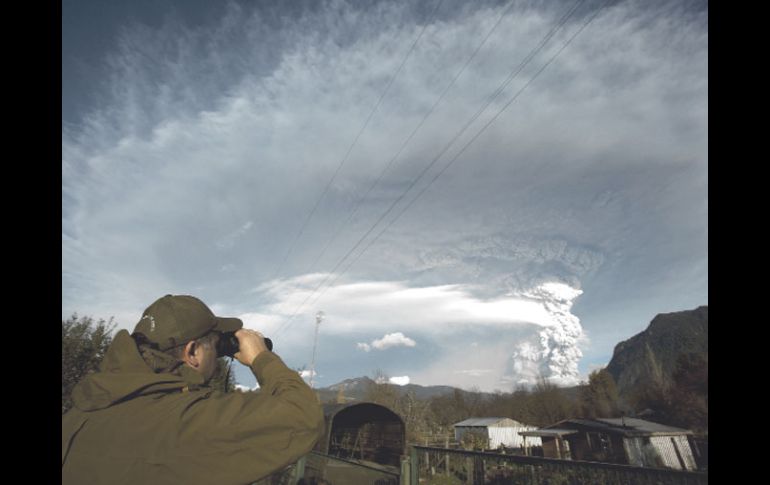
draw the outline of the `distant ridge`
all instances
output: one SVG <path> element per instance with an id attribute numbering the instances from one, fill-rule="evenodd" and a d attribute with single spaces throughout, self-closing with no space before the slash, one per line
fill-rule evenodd
<path id="1" fill-rule="evenodd" d="M 347 379 L 338 383 L 322 388 L 316 389 L 321 398 L 322 402 L 334 401 L 338 395 L 341 388 L 346 401 L 350 402 L 365 400 L 366 394 L 370 387 L 376 384 L 374 380 L 365 376 L 356 378 Z M 438 385 L 436 386 L 423 386 L 415 384 L 409 384 L 402 386 L 390 384 L 401 396 L 412 392 L 416 398 L 421 400 L 443 395 L 451 394 L 456 391 L 467 394 L 471 393 L 451 386 Z M 481 393 L 483 395 L 492 393 Z"/>

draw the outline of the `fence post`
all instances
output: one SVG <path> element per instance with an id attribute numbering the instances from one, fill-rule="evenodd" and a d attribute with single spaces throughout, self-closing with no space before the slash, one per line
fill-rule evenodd
<path id="1" fill-rule="evenodd" d="M 305 470 L 306 459 L 307 455 L 303 455 L 297 462 L 294 471 L 294 476 L 292 481 L 292 485 L 296 485 L 300 480 L 304 478 Z"/>
<path id="2" fill-rule="evenodd" d="M 411 485 L 410 472 L 410 456 L 403 456 L 401 460 L 401 470 L 400 485 Z"/>
<path id="3" fill-rule="evenodd" d="M 466 475 L 467 475 L 466 479 L 466 483 L 473 484 L 473 459 L 469 456 L 465 456 L 464 461 L 465 461 Z"/>
<path id="4" fill-rule="evenodd" d="M 445 460 L 446 473 L 448 477 L 450 474 L 450 462 L 449 464 L 450 457 L 449 459 L 450 455 L 447 451 L 445 458 Z M 449 440 L 448 435 L 445 439 L 445 449 L 449 449 Z"/>
<path id="5" fill-rule="evenodd" d="M 410 450 L 410 485 L 419 485 L 419 466 L 418 456 L 416 448 L 413 445 Z"/>
<path id="6" fill-rule="evenodd" d="M 476 456 L 474 459 L 474 463 L 473 470 L 474 468 L 473 485 L 484 485 L 485 481 L 485 461 L 483 458 Z"/>

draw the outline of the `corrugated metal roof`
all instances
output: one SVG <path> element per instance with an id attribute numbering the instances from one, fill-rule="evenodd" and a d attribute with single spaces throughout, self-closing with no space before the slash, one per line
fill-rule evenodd
<path id="1" fill-rule="evenodd" d="M 546 427 L 545 429 L 559 429 L 567 427 L 571 424 L 574 424 L 601 430 L 608 432 L 620 433 L 628 436 L 635 435 L 661 435 L 691 434 L 691 431 L 664 425 L 636 418 L 599 418 L 595 419 L 567 419 Z"/>
<path id="2" fill-rule="evenodd" d="M 504 421 L 508 422 L 514 426 L 521 426 L 521 424 L 509 418 L 501 417 L 485 417 L 483 418 L 470 418 L 460 422 L 454 424 L 453 426 L 486 426 L 495 425 L 500 423 Z"/>
<path id="3" fill-rule="evenodd" d="M 577 433 L 579 431 L 572 429 L 563 429 L 552 428 L 548 429 L 543 429 L 527 431 L 523 431 L 519 432 L 520 435 L 525 436 L 560 436 Z"/>
<path id="4" fill-rule="evenodd" d="M 689 433 L 690 431 L 685 429 L 668 426 L 636 418 L 598 418 L 597 421 L 601 421 L 616 427 L 631 427 L 638 431 L 654 433 Z"/>

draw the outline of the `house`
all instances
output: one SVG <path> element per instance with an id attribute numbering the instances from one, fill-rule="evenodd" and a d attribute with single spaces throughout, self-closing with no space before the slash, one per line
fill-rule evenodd
<path id="1" fill-rule="evenodd" d="M 509 418 L 501 417 L 486 417 L 482 418 L 470 418 L 454 424 L 455 436 L 455 441 L 461 442 L 466 434 L 470 433 L 475 434 L 485 441 L 484 449 L 496 449 L 502 446 L 513 448 L 520 448 L 524 445 L 524 440 L 520 432 L 528 430 L 536 430 L 537 428 L 532 426 L 528 426 Z M 530 439 L 530 446 L 540 446 L 539 438 Z"/>
<path id="2" fill-rule="evenodd" d="M 541 439 L 544 457 L 552 458 L 597 461 L 647 467 L 662 467 L 683 470 L 696 470 L 696 465 L 688 437 L 692 435 L 692 431 L 672 427 L 636 418 L 568 419 L 534 431 L 521 431 L 521 435 L 526 438 L 525 451 L 529 448 L 529 439 Z"/>

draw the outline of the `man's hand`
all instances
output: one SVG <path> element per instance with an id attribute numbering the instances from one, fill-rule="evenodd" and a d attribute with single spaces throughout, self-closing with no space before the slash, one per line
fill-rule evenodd
<path id="1" fill-rule="evenodd" d="M 243 365 L 250 366 L 255 358 L 261 353 L 268 350 L 264 341 L 264 336 L 260 333 L 256 331 L 247 329 L 240 329 L 234 333 L 239 342 L 239 352 L 234 353 L 234 357 Z"/>

